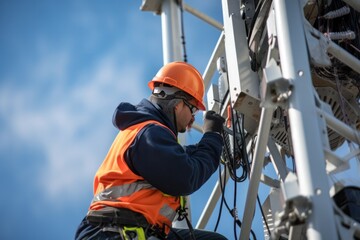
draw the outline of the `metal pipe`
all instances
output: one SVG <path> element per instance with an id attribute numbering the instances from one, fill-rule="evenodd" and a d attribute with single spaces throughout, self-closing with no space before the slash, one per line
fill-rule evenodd
<path id="1" fill-rule="evenodd" d="M 308 97 L 313 95 L 313 89 L 311 78 L 310 66 L 305 37 L 302 8 L 300 6 L 299 1 L 274 0 L 275 18 L 275 23 L 277 31 L 282 73 L 284 78 L 292 81 L 293 88 L 289 101 L 289 112 L 290 126 L 297 172 L 299 188 L 299 195 L 305 196 L 311 201 L 312 207 L 312 211 L 307 220 L 307 227 L 306 234 L 308 239 L 316 240 L 325 239 L 337 239 L 337 235 L 334 215 L 332 203 L 329 193 L 330 188 L 326 171 L 325 160 L 320 129 L 319 124 L 320 118 L 317 112 L 314 97 Z"/>
<path id="2" fill-rule="evenodd" d="M 175 0 L 164 0 L 162 3 L 161 19 L 162 29 L 163 54 L 163 60 L 164 64 L 174 61 L 182 61 L 182 57 L 181 32 L 181 12 L 179 7 Z"/>
<path id="3" fill-rule="evenodd" d="M 225 39 L 224 32 L 221 32 L 220 36 L 215 47 L 204 72 L 203 75 L 205 90 L 209 90 L 207 89 L 209 88 L 211 83 L 211 79 L 213 76 L 216 69 L 216 62 L 219 57 L 223 54 L 225 50 L 225 46 L 224 39 Z"/>
<path id="4" fill-rule="evenodd" d="M 288 168 L 287 170 L 286 164 L 280 153 L 278 148 L 275 142 L 272 138 L 269 138 L 268 144 L 268 148 L 271 154 L 271 156 L 270 157 L 273 164 L 275 170 L 277 174 L 282 181 L 285 181 L 285 179 L 288 173 Z"/>
<path id="5" fill-rule="evenodd" d="M 328 40 L 329 45 L 328 46 L 328 52 L 345 64 L 347 65 L 355 71 L 360 74 L 360 60 L 355 57 L 349 53 L 332 41 L 330 40 Z"/>
<path id="6" fill-rule="evenodd" d="M 255 146 L 254 159 L 252 165 L 249 184 L 246 199 L 240 235 L 240 240 L 245 240 L 249 239 L 256 201 L 262 170 L 264 163 L 264 158 L 267 146 L 273 112 L 273 109 L 262 108 L 259 126 L 258 135 L 257 141 Z"/>
<path id="7" fill-rule="evenodd" d="M 355 129 L 350 127 L 343 122 L 339 120 L 335 117 L 319 109 L 318 108 L 319 115 L 320 113 L 323 117 L 324 116 L 326 122 L 330 128 L 338 133 L 342 136 L 343 136 L 347 139 L 358 144 L 360 144 L 360 132 Z"/>
<path id="8" fill-rule="evenodd" d="M 203 133 L 203 131 L 202 126 L 195 122 L 194 122 L 191 127 L 193 129 L 198 131 L 199 133 Z"/>
<path id="9" fill-rule="evenodd" d="M 184 2 L 183 5 L 184 9 L 188 12 L 199 18 L 209 24 L 213 26 L 221 31 L 223 30 L 223 25 L 214 19 L 208 16 L 193 8 Z"/>
<path id="10" fill-rule="evenodd" d="M 318 30 L 311 26 L 307 26 L 311 33 L 315 38 L 319 39 L 321 45 L 322 41 L 326 47 L 326 49 L 327 53 L 331 54 L 336 58 L 351 68 L 358 73 L 360 73 L 360 60 L 358 59 L 342 48 Z"/>

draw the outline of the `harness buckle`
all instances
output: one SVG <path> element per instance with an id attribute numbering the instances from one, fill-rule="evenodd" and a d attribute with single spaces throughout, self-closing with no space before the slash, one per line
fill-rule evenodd
<path id="1" fill-rule="evenodd" d="M 123 226 L 122 229 L 122 234 L 124 238 L 124 240 L 146 240 L 146 238 L 144 230 L 142 227 L 129 227 Z"/>

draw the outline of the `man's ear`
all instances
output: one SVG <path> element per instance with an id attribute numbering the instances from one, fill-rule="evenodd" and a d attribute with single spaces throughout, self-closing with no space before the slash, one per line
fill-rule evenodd
<path id="1" fill-rule="evenodd" d="M 174 107 L 174 111 L 177 111 L 180 106 L 181 103 L 182 105 L 182 101 L 179 101 Z"/>

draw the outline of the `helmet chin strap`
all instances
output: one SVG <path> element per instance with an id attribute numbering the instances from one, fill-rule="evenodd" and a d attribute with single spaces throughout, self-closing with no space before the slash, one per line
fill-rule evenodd
<path id="1" fill-rule="evenodd" d="M 175 110 L 175 106 L 173 109 L 173 119 L 176 131 L 176 137 L 178 134 L 178 132 L 177 119 Z"/>

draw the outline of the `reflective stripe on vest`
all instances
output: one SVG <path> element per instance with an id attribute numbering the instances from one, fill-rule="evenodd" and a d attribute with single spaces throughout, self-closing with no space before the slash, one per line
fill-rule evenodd
<path id="1" fill-rule="evenodd" d="M 138 181 L 128 184 L 126 184 L 118 186 L 114 186 L 106 189 L 94 196 L 93 201 L 94 202 L 107 200 L 105 201 L 117 201 L 117 198 L 130 195 L 143 189 L 151 189 L 158 190 L 152 186 L 152 185 L 145 181 Z"/>
<path id="2" fill-rule="evenodd" d="M 170 196 L 163 193 L 158 189 L 154 187 L 142 177 L 132 172 L 125 160 L 125 153 L 140 131 L 149 124 L 154 124 L 162 126 L 170 131 L 176 140 L 176 135 L 166 126 L 156 121 L 150 120 L 132 126 L 119 132 L 102 164 L 99 168 L 95 176 L 94 183 L 94 197 L 89 210 L 97 210 L 107 206 L 118 208 L 125 208 L 143 214 L 147 221 L 151 224 L 162 226 L 165 224 L 170 226 L 176 215 L 176 211 L 180 206 L 179 197 Z"/>
<path id="3" fill-rule="evenodd" d="M 147 182 L 145 181 L 138 181 L 129 184 L 125 184 L 120 186 L 114 186 L 106 189 L 99 193 L 100 194 L 95 195 L 92 201 L 93 203 L 99 201 L 119 201 L 118 198 L 131 195 L 132 194 L 141 190 L 146 189 L 153 189 L 158 191 L 158 189 L 157 189 Z M 160 210 L 160 214 L 164 216 L 171 222 L 174 218 L 176 215 L 176 211 L 173 210 L 169 205 L 165 204 L 164 204 Z M 164 194 L 164 196 L 172 197 L 172 196 Z"/>

